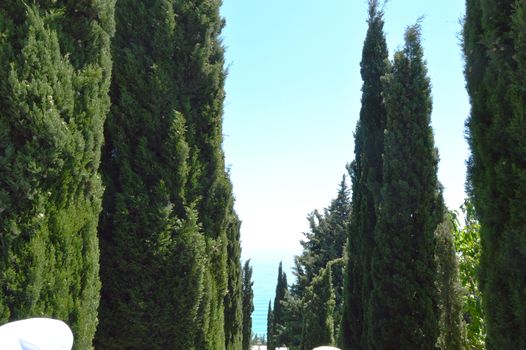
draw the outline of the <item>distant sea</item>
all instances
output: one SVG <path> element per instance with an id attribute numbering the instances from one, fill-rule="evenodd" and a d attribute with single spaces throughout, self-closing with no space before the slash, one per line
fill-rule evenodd
<path id="1" fill-rule="evenodd" d="M 269 301 L 272 300 L 272 308 L 277 280 L 278 268 L 281 260 L 283 264 L 283 270 L 287 275 L 287 281 L 289 285 L 295 281 L 295 277 L 291 274 L 295 255 L 299 254 L 299 250 L 287 249 L 263 249 L 257 250 L 251 249 L 243 250 L 242 258 L 243 262 L 250 259 L 253 270 L 253 279 L 254 283 L 253 287 L 254 295 L 254 311 L 252 315 L 252 331 L 259 336 L 266 335 L 267 329 L 267 317 Z"/>

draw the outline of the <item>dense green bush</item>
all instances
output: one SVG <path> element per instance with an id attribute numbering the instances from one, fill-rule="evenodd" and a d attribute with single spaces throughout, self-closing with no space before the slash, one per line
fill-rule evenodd
<path id="1" fill-rule="evenodd" d="M 111 73 L 110 38 L 114 31 L 113 13 L 114 0 L 103 0 L 86 2 L 56 1 L 32 1 L 29 5 L 22 1 L 0 1 L 0 252 L 0 323 L 30 317 L 44 316 L 62 319 L 71 326 L 75 337 L 75 349 L 81 350 L 90 349 L 97 324 L 97 310 L 99 303 L 99 249 L 97 237 L 97 226 L 103 190 L 99 173 L 100 151 L 103 139 L 103 126 L 109 107 L 108 93 Z"/>

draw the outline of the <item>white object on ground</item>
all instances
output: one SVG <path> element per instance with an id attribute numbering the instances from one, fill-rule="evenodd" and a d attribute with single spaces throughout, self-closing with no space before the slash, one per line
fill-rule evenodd
<path id="1" fill-rule="evenodd" d="M 0 327 L 0 350 L 71 350 L 73 343 L 73 335 L 69 327 L 63 322 L 58 320 L 43 318 L 34 318 L 24 320 L 11 322 Z"/>
<path id="2" fill-rule="evenodd" d="M 321 347 L 317 347 L 312 350 L 340 350 L 340 349 L 335 347 L 329 346 L 319 346 Z"/>

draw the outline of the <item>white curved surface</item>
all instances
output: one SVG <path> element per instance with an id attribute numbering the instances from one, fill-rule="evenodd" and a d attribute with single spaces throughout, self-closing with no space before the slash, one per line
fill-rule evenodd
<path id="1" fill-rule="evenodd" d="M 317 347 L 312 350 L 340 350 L 340 349 L 335 347 L 329 346 L 319 346 L 321 347 Z"/>
<path id="2" fill-rule="evenodd" d="M 69 327 L 63 322 L 58 320 L 43 318 L 34 318 L 24 320 L 11 322 L 0 327 L 0 350 L 71 350 L 73 343 L 73 335 Z"/>

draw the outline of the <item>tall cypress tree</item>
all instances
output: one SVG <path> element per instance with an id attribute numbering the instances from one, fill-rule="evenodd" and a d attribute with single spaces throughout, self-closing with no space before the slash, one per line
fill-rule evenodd
<path id="1" fill-rule="evenodd" d="M 102 185 L 98 172 L 103 134 L 103 124 L 109 108 L 108 93 L 111 73 L 110 38 L 114 31 L 113 13 L 114 1 L 81 2 L 31 1 L 31 6 L 22 1 L 0 1 L 0 298 L 0 323 L 28 317 L 45 316 L 62 319 L 71 326 L 75 339 L 75 349 L 90 349 L 97 324 L 97 310 L 99 302 L 99 250 L 96 230 L 101 207 Z"/>
<path id="2" fill-rule="evenodd" d="M 243 267 L 243 304 L 242 309 L 243 313 L 242 344 L 242 350 L 249 350 L 252 337 L 252 318 L 251 316 L 254 310 L 254 305 L 253 301 L 254 297 L 252 275 L 252 266 L 250 266 L 250 260 L 247 260 Z"/>
<path id="3" fill-rule="evenodd" d="M 269 300 L 269 303 L 267 317 L 267 349 L 270 350 L 275 350 L 275 344 L 273 340 L 274 338 L 274 320 L 271 300 Z"/>
<path id="4" fill-rule="evenodd" d="M 286 273 L 283 272 L 282 266 L 282 262 L 280 262 L 278 270 L 278 275 L 275 295 L 274 302 L 274 307 L 272 313 L 272 327 L 273 337 L 272 342 L 275 347 L 279 347 L 282 346 L 286 337 L 284 336 L 285 332 L 284 331 L 285 326 L 283 316 L 284 316 L 283 303 L 288 293 L 288 285 L 287 280 Z"/>
<path id="5" fill-rule="evenodd" d="M 422 50 L 419 24 L 407 28 L 405 35 L 405 48 L 395 54 L 392 71 L 385 79 L 385 101 L 387 113 L 387 126 L 385 134 L 384 178 L 375 235 L 375 245 L 372 256 L 372 271 L 371 278 L 373 287 L 368 308 L 368 343 L 371 349 L 434 349 L 438 335 L 437 291 L 435 286 L 436 274 L 434 232 L 442 218 L 443 206 L 441 191 L 437 178 L 438 154 L 434 146 L 433 133 L 430 125 L 431 107 L 431 89 Z"/>
<path id="6" fill-rule="evenodd" d="M 360 117 L 355 135 L 355 159 L 349 168 L 352 181 L 352 217 L 348 235 L 347 268 L 344 286 L 344 308 L 341 327 L 342 341 L 341 346 L 346 350 L 366 348 L 366 324 L 363 319 L 368 316 L 366 309 L 371 289 L 371 279 L 370 275 L 371 253 L 374 246 L 373 234 L 376 225 L 379 196 L 383 175 L 382 157 L 384 150 L 384 133 L 386 121 L 386 113 L 383 101 L 383 88 L 381 80 L 388 70 L 388 52 L 383 28 L 384 24 L 383 13 L 378 7 L 378 1 L 370 0 L 369 5 L 368 29 L 363 48 L 361 66 L 361 74 L 363 81 Z"/>
<path id="7" fill-rule="evenodd" d="M 173 78 L 175 66 L 170 59 L 176 45 L 175 13 L 165 1 L 156 1 L 148 3 L 122 0 L 117 4 L 116 13 L 117 34 L 113 43 L 114 63 L 114 74 L 111 91 L 112 109 L 106 124 L 103 163 L 106 188 L 100 233 L 101 243 L 101 277 L 103 284 L 99 327 L 96 340 L 97 347 L 107 349 L 153 349 L 193 347 L 192 336 L 195 332 L 197 312 L 203 291 L 205 242 L 198 231 L 197 213 L 186 205 L 184 188 L 188 175 L 187 159 L 189 151 L 185 137 L 186 119 L 177 110 L 174 100 L 178 87 Z M 154 29 L 148 29 L 152 23 L 159 23 Z"/>
<path id="8" fill-rule="evenodd" d="M 227 231 L 227 235 L 228 241 L 227 245 L 228 263 L 227 267 L 228 275 L 228 289 L 224 299 L 225 315 L 224 329 L 225 333 L 225 350 L 240 350 L 242 346 L 243 332 L 243 273 L 241 266 L 240 227 L 241 222 L 234 213 Z"/>
<path id="9" fill-rule="evenodd" d="M 467 123 L 469 144 L 472 152 L 468 166 L 468 190 L 473 199 L 481 226 L 481 287 L 487 325 L 486 345 L 488 349 L 526 348 L 526 267 L 524 263 L 526 256 L 526 244 L 524 237 L 526 230 L 526 213 L 523 202 L 526 197 L 526 166 L 524 161 L 526 152 L 526 131 L 524 119 L 526 112 L 526 93 L 524 89 L 524 77 L 526 73 L 526 5 L 524 1 L 508 0 L 467 0 L 466 5 L 466 16 L 464 28 L 464 51 L 466 59 L 465 73 L 471 104 L 471 113 Z"/>
<path id="10" fill-rule="evenodd" d="M 240 283 L 234 281 L 240 268 L 227 275 L 228 254 L 233 262 L 239 243 L 236 230 L 237 220 L 234 212 L 231 184 L 225 171 L 222 148 L 222 113 L 225 77 L 223 51 L 219 36 L 224 23 L 219 14 L 220 1 L 159 0 L 146 3 L 123 0 L 117 6 L 117 37 L 114 43 L 115 77 L 112 89 L 113 108 L 107 127 L 104 164 L 107 186 L 102 224 L 103 304 L 99 343 L 101 347 L 220 349 L 233 339 L 240 339 L 239 320 L 225 323 L 225 298 L 230 282 L 235 295 L 231 305 L 239 317 Z M 130 319 L 130 324 L 124 325 L 117 319 Z M 195 282 L 180 283 L 182 277 Z M 226 340 L 225 331 L 233 338 Z M 155 335 L 156 343 L 150 340 Z"/>
<path id="11" fill-rule="evenodd" d="M 207 260 L 206 287 L 211 295 L 207 302 L 202 303 L 200 313 L 203 317 L 199 329 L 206 329 L 198 347 L 204 349 L 212 349 L 221 348 L 224 343 L 224 296 L 227 290 L 227 229 L 232 219 L 233 205 L 232 188 L 226 173 L 222 148 L 222 118 L 224 95 L 224 83 L 226 75 L 224 64 L 224 50 L 220 36 L 224 23 L 219 11 L 221 0 L 172 0 L 177 17 L 178 41 L 175 54 L 172 59 L 177 66 L 179 91 L 177 98 L 179 110 L 186 118 L 187 138 L 190 152 L 189 165 L 189 180 L 186 185 L 188 202 L 195 203 L 199 214 L 199 219 L 207 244 Z"/>

